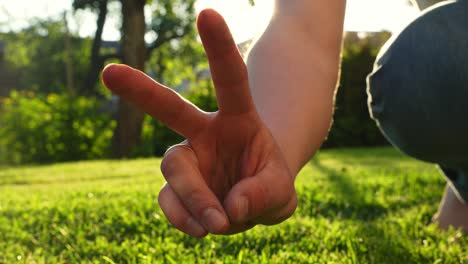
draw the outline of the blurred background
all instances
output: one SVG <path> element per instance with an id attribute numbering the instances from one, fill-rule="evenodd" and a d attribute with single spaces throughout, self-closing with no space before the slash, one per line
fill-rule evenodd
<path id="1" fill-rule="evenodd" d="M 252 42 L 266 27 L 273 10 L 272 0 L 148 0 L 20 0 L 12 1 L 0 0 L 0 164 L 17 165 L 96 159 L 145 157 L 162 155 L 169 146 L 183 139 L 131 105 L 121 101 L 106 90 L 100 82 L 100 72 L 106 64 L 114 62 L 124 63 L 143 70 L 152 77 L 177 91 L 204 110 L 215 111 L 217 107 L 207 62 L 195 28 L 196 14 L 206 7 L 215 8 L 225 16 L 241 51 L 246 53 Z M 420 13 L 408 0 L 348 0 L 345 27 L 345 35 L 340 86 L 338 95 L 334 125 L 324 147 L 328 148 L 387 145 L 368 113 L 365 81 L 380 48 L 392 34 L 396 33 Z"/>

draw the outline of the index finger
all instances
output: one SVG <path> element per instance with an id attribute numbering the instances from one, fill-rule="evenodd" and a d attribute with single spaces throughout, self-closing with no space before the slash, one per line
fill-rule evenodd
<path id="1" fill-rule="evenodd" d="M 125 99 L 131 102 L 153 117 L 159 120 L 178 133 L 189 139 L 195 137 L 198 133 L 206 125 L 207 117 L 204 112 L 172 90 L 158 83 L 142 72 L 125 65 L 109 64 L 103 71 L 102 75 L 104 83 L 108 89 Z"/>

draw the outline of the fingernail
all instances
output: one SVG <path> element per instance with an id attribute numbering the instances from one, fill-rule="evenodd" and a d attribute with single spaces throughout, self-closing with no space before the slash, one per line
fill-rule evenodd
<path id="1" fill-rule="evenodd" d="M 203 217 L 205 226 L 211 234 L 212 233 L 220 233 L 226 224 L 226 219 L 218 210 L 211 208 L 204 210 Z"/>
<path id="2" fill-rule="evenodd" d="M 187 219 L 186 224 L 186 225 L 190 232 L 190 236 L 191 235 L 195 237 L 201 237 L 205 235 L 206 234 L 206 230 L 196 221 L 191 217 Z"/>
<path id="3" fill-rule="evenodd" d="M 243 196 L 242 196 L 237 200 L 238 214 L 237 220 L 241 222 L 247 217 L 248 213 L 248 201 L 247 197 Z"/>

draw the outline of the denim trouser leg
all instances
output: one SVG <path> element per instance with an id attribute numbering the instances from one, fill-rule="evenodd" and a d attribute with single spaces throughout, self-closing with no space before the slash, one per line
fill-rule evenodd
<path id="1" fill-rule="evenodd" d="M 468 201 L 468 1 L 450 2 L 425 12 L 398 35 L 392 37 L 379 54 L 373 71 L 368 78 L 369 109 L 372 117 L 376 121 L 384 135 L 393 145 L 409 155 L 422 160 L 439 164 L 461 200 Z"/>

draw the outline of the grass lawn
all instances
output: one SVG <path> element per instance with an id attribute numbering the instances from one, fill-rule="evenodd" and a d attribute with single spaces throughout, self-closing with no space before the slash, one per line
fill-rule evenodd
<path id="1" fill-rule="evenodd" d="M 168 224 L 157 204 L 157 194 L 164 181 L 159 170 L 160 158 L 129 161 L 99 161 L 16 168 L 4 168 L 0 170 L 0 263 L 215 263 L 468 263 L 468 237 L 460 231 L 441 232 L 429 221 L 437 208 L 445 183 L 435 166 L 411 160 L 391 149 L 351 149 L 320 152 L 303 170 L 297 181 L 299 206 L 294 216 L 280 225 L 272 227 L 257 227 L 246 233 L 230 237 L 210 236 L 201 240 L 188 237 L 177 231 Z"/>

